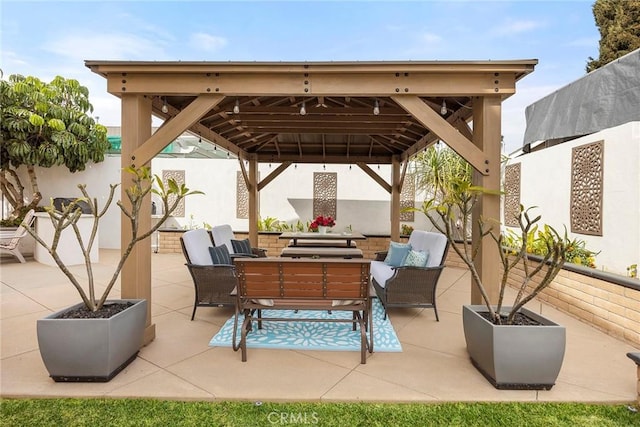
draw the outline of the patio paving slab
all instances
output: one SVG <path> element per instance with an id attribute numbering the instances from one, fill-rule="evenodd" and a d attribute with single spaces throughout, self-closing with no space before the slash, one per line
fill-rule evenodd
<path id="1" fill-rule="evenodd" d="M 403 347 L 403 353 L 374 353 L 368 356 L 366 365 L 360 364 L 359 352 L 337 352 L 248 349 L 248 362 L 242 363 L 240 353 L 227 348 L 210 348 L 207 343 L 233 313 L 233 308 L 198 308 L 194 322 L 190 320 L 193 301 L 193 286 L 181 254 L 152 254 L 152 317 L 156 327 L 156 339 L 141 350 L 138 358 L 109 383 L 55 383 L 48 376 L 37 349 L 36 320 L 64 305 L 80 301 L 75 291 L 56 267 L 45 266 L 30 259 L 24 265 L 3 257 L 0 263 L 0 327 L 1 335 L 0 374 L 0 396 L 5 397 L 142 397 L 183 400 L 312 401 L 429 402 L 456 401 L 527 401 L 624 403 L 636 401 L 636 366 L 624 356 L 637 349 L 543 303 L 533 302 L 528 305 L 531 310 L 544 313 L 567 328 L 567 351 L 557 383 L 551 391 L 515 391 L 494 389 L 472 365 L 467 354 L 462 330 L 461 307 L 470 299 L 470 277 L 466 270 L 447 267 L 443 272 L 438 288 L 438 306 L 440 321 L 436 322 L 433 309 L 391 309 L 389 315 Z M 118 251 L 101 250 L 96 279 L 101 287 L 106 283 L 117 260 Z M 112 296 L 119 296 L 118 285 Z"/>

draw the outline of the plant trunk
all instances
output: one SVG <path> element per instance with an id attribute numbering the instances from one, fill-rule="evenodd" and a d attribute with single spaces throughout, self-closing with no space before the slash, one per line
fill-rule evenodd
<path id="1" fill-rule="evenodd" d="M 7 169 L 3 169 L 0 174 L 0 188 L 5 199 L 11 206 L 13 210 L 8 219 L 13 219 L 17 218 L 24 207 L 24 188 L 15 170 L 9 168 Z"/>
<path id="2" fill-rule="evenodd" d="M 40 193 L 36 174 L 35 169 L 33 165 L 27 166 L 27 170 L 29 177 L 30 182 L 33 193 L 32 195 L 32 199 L 28 206 L 29 209 L 37 207 L 39 203 L 42 199 L 42 194 Z"/>

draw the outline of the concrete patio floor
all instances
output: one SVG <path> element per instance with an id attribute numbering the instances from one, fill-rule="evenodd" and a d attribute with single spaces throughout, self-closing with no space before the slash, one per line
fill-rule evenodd
<path id="1" fill-rule="evenodd" d="M 195 321 L 190 321 L 193 299 L 193 285 L 181 254 L 152 254 L 153 271 L 152 314 L 156 329 L 156 339 L 141 350 L 137 359 L 109 383 L 56 383 L 49 378 L 39 354 L 36 333 L 36 320 L 79 301 L 76 291 L 57 268 L 44 265 L 30 259 L 23 265 L 10 258 L 2 258 L 0 276 L 1 324 L 0 393 L 2 397 L 124 397 L 190 400 L 309 401 L 430 402 L 459 401 L 529 401 L 630 403 L 636 400 L 636 367 L 625 355 L 637 349 L 545 304 L 534 302 L 527 307 L 550 317 L 567 328 L 567 347 L 563 366 L 556 384 L 550 391 L 503 391 L 494 389 L 472 365 L 466 351 L 462 329 L 461 306 L 469 302 L 470 277 L 465 270 L 446 267 L 438 287 L 439 323 L 431 309 L 395 309 L 390 311 L 391 320 L 403 347 L 403 353 L 372 353 L 364 365 L 359 364 L 359 352 L 334 352 L 248 349 L 248 363 L 241 362 L 240 354 L 228 348 L 210 348 L 207 343 L 234 311 L 229 308 L 198 308 Z M 99 283 L 102 290 L 120 252 L 112 250 L 100 250 L 100 263 L 94 266 Z M 120 296 L 119 288 L 111 292 L 114 297 Z"/>

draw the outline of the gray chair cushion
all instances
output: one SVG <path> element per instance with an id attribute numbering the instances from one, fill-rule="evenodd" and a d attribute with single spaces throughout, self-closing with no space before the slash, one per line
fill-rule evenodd
<path id="1" fill-rule="evenodd" d="M 213 265 L 209 249 L 212 245 L 210 236 L 207 230 L 203 229 L 196 229 L 185 232 L 182 237 L 183 242 L 191 264 L 200 265 Z"/>

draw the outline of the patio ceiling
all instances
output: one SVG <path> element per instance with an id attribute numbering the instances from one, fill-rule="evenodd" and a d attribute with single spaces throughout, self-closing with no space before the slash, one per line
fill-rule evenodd
<path id="1" fill-rule="evenodd" d="M 417 97 L 444 121 L 471 141 L 473 133 L 467 124 L 473 117 L 473 98 L 498 95 L 503 100 L 515 93 L 515 82 L 531 72 L 538 60 L 517 60 L 513 61 L 461 61 L 309 63 L 149 62 L 86 61 L 87 68 L 107 78 L 109 92 L 120 97 L 126 94 L 142 94 L 151 99 L 153 114 L 170 122 L 202 95 L 222 95 L 186 129 L 240 157 L 265 162 L 352 163 L 387 164 L 396 159 L 404 160 L 439 140 L 447 139 L 441 123 L 409 111 L 403 99 Z M 448 144 L 461 154 L 460 144 Z M 303 104 L 307 114 L 300 114 Z"/>

